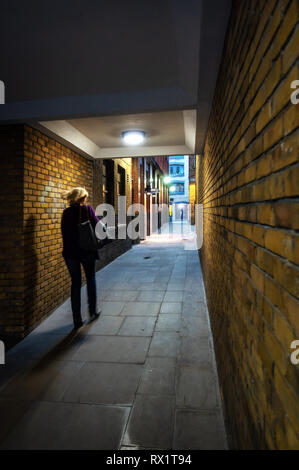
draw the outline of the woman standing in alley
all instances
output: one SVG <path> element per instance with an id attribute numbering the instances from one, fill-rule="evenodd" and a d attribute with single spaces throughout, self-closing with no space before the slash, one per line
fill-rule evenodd
<path id="1" fill-rule="evenodd" d="M 97 318 L 100 313 L 96 308 L 96 297 L 95 262 L 98 256 L 96 249 L 95 251 L 85 250 L 80 247 L 79 236 L 79 224 L 89 220 L 92 227 L 94 229 L 99 220 L 96 216 L 93 207 L 86 204 L 88 193 L 84 188 L 76 187 L 69 191 L 63 193 L 63 197 L 68 201 L 69 205 L 63 212 L 61 222 L 61 228 L 63 240 L 63 250 L 62 254 L 64 258 L 71 277 L 72 284 L 71 287 L 71 303 L 75 330 L 79 328 L 83 325 L 81 313 L 81 263 L 86 276 L 89 312 L 91 319 Z"/>

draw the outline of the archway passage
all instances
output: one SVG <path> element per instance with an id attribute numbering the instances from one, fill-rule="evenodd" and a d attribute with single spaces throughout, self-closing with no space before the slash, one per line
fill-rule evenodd
<path id="1" fill-rule="evenodd" d="M 27 2 L 16 12 L 14 5 L 4 6 L 0 33 L 5 35 L 0 44 L 11 44 L 1 55 L 5 76 L 0 77 L 5 86 L 6 105 L 0 105 L 0 188 L 1 192 L 0 261 L 0 329 L 9 337 L 22 338 L 67 297 L 69 288 L 60 251 L 59 213 L 62 209 L 60 194 L 63 186 L 86 186 L 94 206 L 102 196 L 123 194 L 131 184 L 126 158 L 138 169 L 138 193 L 144 189 L 148 202 L 159 197 L 149 192 L 150 172 L 154 171 L 161 188 L 162 156 L 195 155 L 194 183 L 189 193 L 203 209 L 203 245 L 199 252 L 213 334 L 230 447 L 237 449 L 295 449 L 299 448 L 298 367 L 298 252 L 298 25 L 298 0 L 232 1 L 210 0 L 178 2 L 144 2 L 149 16 L 144 16 L 139 7 L 133 16 L 125 12 L 128 3 L 123 1 L 111 27 L 111 3 L 103 15 L 95 14 L 101 2 L 84 2 L 84 14 L 80 16 L 80 2 L 68 10 L 55 0 L 47 16 L 47 6 L 34 8 L 34 2 Z M 144 131 L 148 123 L 148 149 L 145 144 L 137 150 L 119 144 L 124 127 Z M 103 189 L 103 181 L 115 173 L 112 193 Z M 146 254 L 142 265 L 150 278 L 151 255 Z M 132 54 L 127 61 L 122 48 L 132 43 Z M 111 32 L 115 25 L 123 35 L 114 35 L 109 55 Z M 182 187 L 177 173 L 174 190 L 181 193 Z M 9 373 L 21 364 L 15 359 Z M 151 170 L 146 168 L 143 158 L 149 159 Z M 106 57 L 108 67 L 103 66 L 100 57 Z M 85 34 L 78 35 L 78 21 Z M 194 294 L 201 285 L 198 278 Z M 191 386 L 196 390 L 200 378 Z M 75 74 L 78 62 L 83 67 Z M 142 44 L 145 54 L 138 54 Z M 55 345 L 55 335 L 48 335 Z M 25 75 L 20 81 L 20 69 Z"/>

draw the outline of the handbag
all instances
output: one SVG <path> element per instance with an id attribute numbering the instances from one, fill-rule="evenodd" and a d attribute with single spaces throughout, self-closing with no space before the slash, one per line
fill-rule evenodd
<path id="1" fill-rule="evenodd" d="M 87 213 L 87 219 L 85 222 L 81 222 L 81 206 L 80 204 L 79 213 L 79 222 L 78 226 L 79 238 L 79 245 L 81 249 L 88 251 L 96 251 L 99 247 L 98 239 L 97 238 L 95 234 L 95 231 L 90 221 L 88 207 L 86 207 Z"/>

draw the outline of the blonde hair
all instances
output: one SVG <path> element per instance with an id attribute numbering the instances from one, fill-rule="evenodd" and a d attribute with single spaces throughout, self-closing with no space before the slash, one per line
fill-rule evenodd
<path id="1" fill-rule="evenodd" d="M 76 187 L 68 191 L 64 191 L 62 194 L 62 197 L 67 200 L 70 205 L 78 203 L 80 203 L 83 199 L 88 197 L 88 193 L 85 188 L 80 187 Z"/>

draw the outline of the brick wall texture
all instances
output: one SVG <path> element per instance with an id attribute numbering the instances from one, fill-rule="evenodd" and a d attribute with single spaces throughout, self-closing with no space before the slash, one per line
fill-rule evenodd
<path id="1" fill-rule="evenodd" d="M 204 243 L 200 253 L 215 345 L 222 395 L 224 400 L 230 444 L 233 448 L 249 448 L 292 449 L 299 448 L 299 366 L 290 362 L 290 343 L 299 337 L 298 282 L 299 244 L 298 154 L 299 142 L 299 106 L 290 102 L 291 82 L 299 79 L 299 0 L 233 0 L 232 12 L 225 43 L 203 155 L 198 158 L 198 202 L 204 205 Z"/>
<path id="2" fill-rule="evenodd" d="M 62 242 L 60 224 L 62 212 L 67 203 L 61 198 L 61 192 L 76 186 L 84 186 L 89 193 L 89 203 L 95 207 L 103 201 L 101 177 L 102 171 L 102 162 L 84 157 L 49 137 L 26 125 L 0 126 L 0 144 L 1 220 L 0 235 L 2 251 L 0 255 L 0 333 L 8 345 L 23 337 L 33 329 L 63 301 L 70 296 L 70 278 L 62 256 Z M 100 261 L 96 264 L 99 269 L 131 246 L 127 240 L 117 240 L 101 250 Z M 117 164 L 123 166 L 130 176 L 130 158 L 125 161 L 117 160 Z M 126 190 L 130 191 L 130 177 Z"/>
<path id="3" fill-rule="evenodd" d="M 14 334 L 18 335 L 22 333 L 24 293 L 24 258 L 23 254 L 24 250 L 23 223 L 23 197 L 24 193 L 23 182 L 24 167 L 23 154 L 23 137 L 24 135 L 23 126 L 14 126 L 12 127 L 0 127 L 0 214 L 1 218 L 0 233 L 0 331 L 10 335 Z"/>

